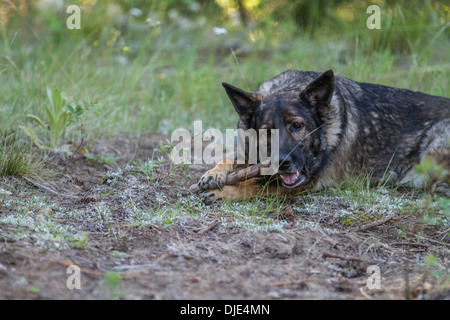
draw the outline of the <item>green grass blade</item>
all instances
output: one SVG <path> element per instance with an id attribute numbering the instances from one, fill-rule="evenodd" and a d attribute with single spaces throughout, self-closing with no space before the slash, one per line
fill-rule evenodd
<path id="1" fill-rule="evenodd" d="M 26 116 L 32 119 L 38 124 L 45 129 L 46 129 L 46 126 L 42 120 L 38 117 L 34 115 L 29 114 Z"/>

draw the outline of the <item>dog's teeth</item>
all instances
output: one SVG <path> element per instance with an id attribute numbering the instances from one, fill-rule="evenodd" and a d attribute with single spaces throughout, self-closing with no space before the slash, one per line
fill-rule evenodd
<path id="1" fill-rule="evenodd" d="M 298 178 L 299 175 L 299 171 L 295 171 L 297 172 L 295 173 Z"/>
<path id="2" fill-rule="evenodd" d="M 284 181 L 284 175 L 282 174 L 280 174 L 281 177 Z"/>

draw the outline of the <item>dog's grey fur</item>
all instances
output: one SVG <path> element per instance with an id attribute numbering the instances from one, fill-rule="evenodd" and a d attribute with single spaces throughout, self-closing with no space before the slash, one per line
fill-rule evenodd
<path id="1" fill-rule="evenodd" d="M 238 129 L 278 129 L 280 133 L 280 173 L 276 176 L 290 175 L 291 179 L 281 179 L 281 188 L 276 188 L 276 193 L 290 193 L 310 188 L 315 188 L 356 175 L 367 172 L 375 183 L 387 178 L 389 182 L 398 183 L 412 182 L 416 185 L 422 183 L 416 174 L 413 166 L 428 156 L 435 162 L 450 170 L 450 99 L 381 85 L 357 82 L 344 77 L 335 76 L 331 70 L 321 74 L 317 72 L 289 70 L 262 84 L 254 92 L 249 93 L 225 83 L 223 84 L 229 97 L 239 116 Z M 235 186 L 223 186 L 227 173 L 235 167 L 221 163 L 217 167 L 209 171 L 201 178 L 199 185 L 203 190 L 202 196 L 234 200 L 261 194 L 261 179 Z M 282 182 L 292 182 L 292 175 L 297 172 L 298 180 L 290 185 Z M 243 192 L 243 187 L 251 191 Z"/>

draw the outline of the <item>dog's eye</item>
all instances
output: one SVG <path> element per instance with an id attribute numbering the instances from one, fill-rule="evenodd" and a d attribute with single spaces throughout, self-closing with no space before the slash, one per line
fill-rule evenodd
<path id="1" fill-rule="evenodd" d="M 299 130 L 303 129 L 304 125 L 303 123 L 299 122 L 295 122 L 293 123 L 293 127 L 295 130 Z"/>

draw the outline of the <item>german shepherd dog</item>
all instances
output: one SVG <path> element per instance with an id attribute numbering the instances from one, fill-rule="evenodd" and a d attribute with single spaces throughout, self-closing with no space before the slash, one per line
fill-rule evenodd
<path id="1" fill-rule="evenodd" d="M 412 182 L 416 185 L 423 183 L 415 173 L 413 165 L 420 162 L 427 156 L 446 169 L 450 169 L 450 99 L 381 85 L 357 82 L 344 77 L 334 76 L 332 69 L 323 73 L 305 71 L 289 70 L 261 84 L 255 92 L 246 92 L 227 83 L 223 85 L 239 117 L 238 129 L 279 129 L 279 172 L 270 178 L 273 183 L 267 183 L 267 178 L 253 178 L 235 185 L 225 185 L 226 176 L 236 168 L 236 162 L 223 160 L 201 177 L 198 183 L 200 196 L 211 201 L 222 199 L 233 201 L 255 196 L 297 193 L 306 189 L 316 188 L 366 172 L 375 184 L 385 179 L 389 182 L 400 184 Z"/>

